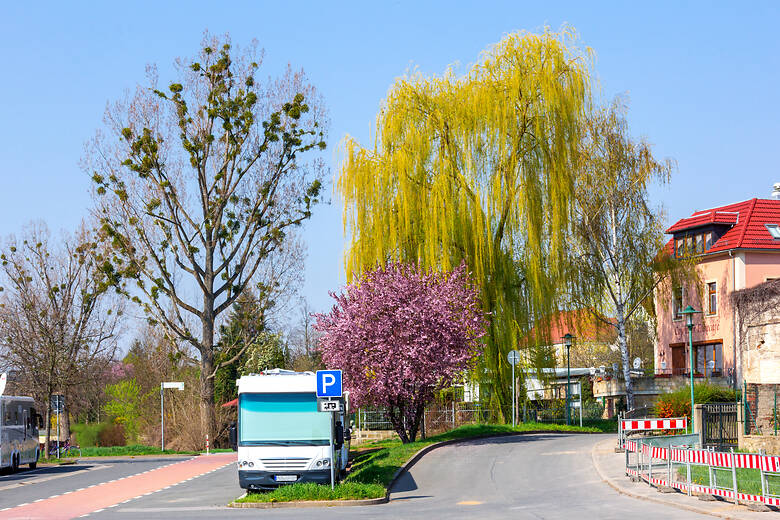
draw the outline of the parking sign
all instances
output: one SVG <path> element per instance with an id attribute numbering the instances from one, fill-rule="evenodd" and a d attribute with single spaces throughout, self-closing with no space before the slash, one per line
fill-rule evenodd
<path id="1" fill-rule="evenodd" d="M 316 372 L 317 390 L 317 397 L 326 397 L 337 398 L 342 397 L 342 370 L 321 370 Z"/>

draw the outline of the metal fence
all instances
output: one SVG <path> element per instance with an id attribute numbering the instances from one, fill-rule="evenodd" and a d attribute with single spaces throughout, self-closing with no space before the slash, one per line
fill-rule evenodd
<path id="1" fill-rule="evenodd" d="M 738 442 L 737 403 L 707 403 L 702 405 L 702 442 L 704 447 L 710 447 L 720 449 L 725 449 L 729 447 L 736 447 Z"/>

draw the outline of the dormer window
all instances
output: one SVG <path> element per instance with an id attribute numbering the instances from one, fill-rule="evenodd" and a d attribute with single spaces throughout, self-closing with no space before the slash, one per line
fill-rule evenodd
<path id="1" fill-rule="evenodd" d="M 773 239 L 780 239 L 780 225 L 776 224 L 765 224 L 765 226 L 769 232 Z"/>

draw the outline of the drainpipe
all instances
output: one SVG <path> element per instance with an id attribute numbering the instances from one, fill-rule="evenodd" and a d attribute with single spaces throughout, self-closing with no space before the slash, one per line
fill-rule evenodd
<path id="1" fill-rule="evenodd" d="M 738 346 L 736 342 L 736 309 L 733 303 L 729 303 L 732 307 L 732 332 L 733 336 L 732 340 L 733 350 L 733 366 L 734 374 L 732 386 L 735 391 L 738 389 L 737 384 L 737 352 Z M 733 283 L 732 292 L 732 297 L 736 289 L 736 259 L 733 254 L 733 250 L 729 249 L 729 255 L 732 260 L 732 279 Z M 741 365 L 741 360 L 742 356 L 740 350 L 740 367 Z"/>

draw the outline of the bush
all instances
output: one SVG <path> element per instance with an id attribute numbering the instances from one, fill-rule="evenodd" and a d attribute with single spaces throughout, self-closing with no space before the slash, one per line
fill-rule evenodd
<path id="1" fill-rule="evenodd" d="M 93 423 L 87 424 L 77 423 L 71 425 L 71 430 L 75 436 L 75 440 L 76 444 L 83 448 L 86 447 L 93 447 L 98 445 L 98 437 L 101 431 L 109 425 L 108 423 Z"/>
<path id="2" fill-rule="evenodd" d="M 655 404 L 655 411 L 658 417 L 679 417 L 686 416 L 691 417 L 690 400 L 690 386 L 684 386 L 672 392 L 659 396 Z M 694 399 L 696 404 L 700 404 L 716 402 L 735 402 L 737 397 L 736 392 L 732 389 L 704 382 L 694 385 Z"/>
<path id="3" fill-rule="evenodd" d="M 111 424 L 107 424 L 98 432 L 97 439 L 97 445 L 102 447 L 113 446 L 125 446 L 126 442 L 125 430 L 122 424 L 116 423 Z"/>

